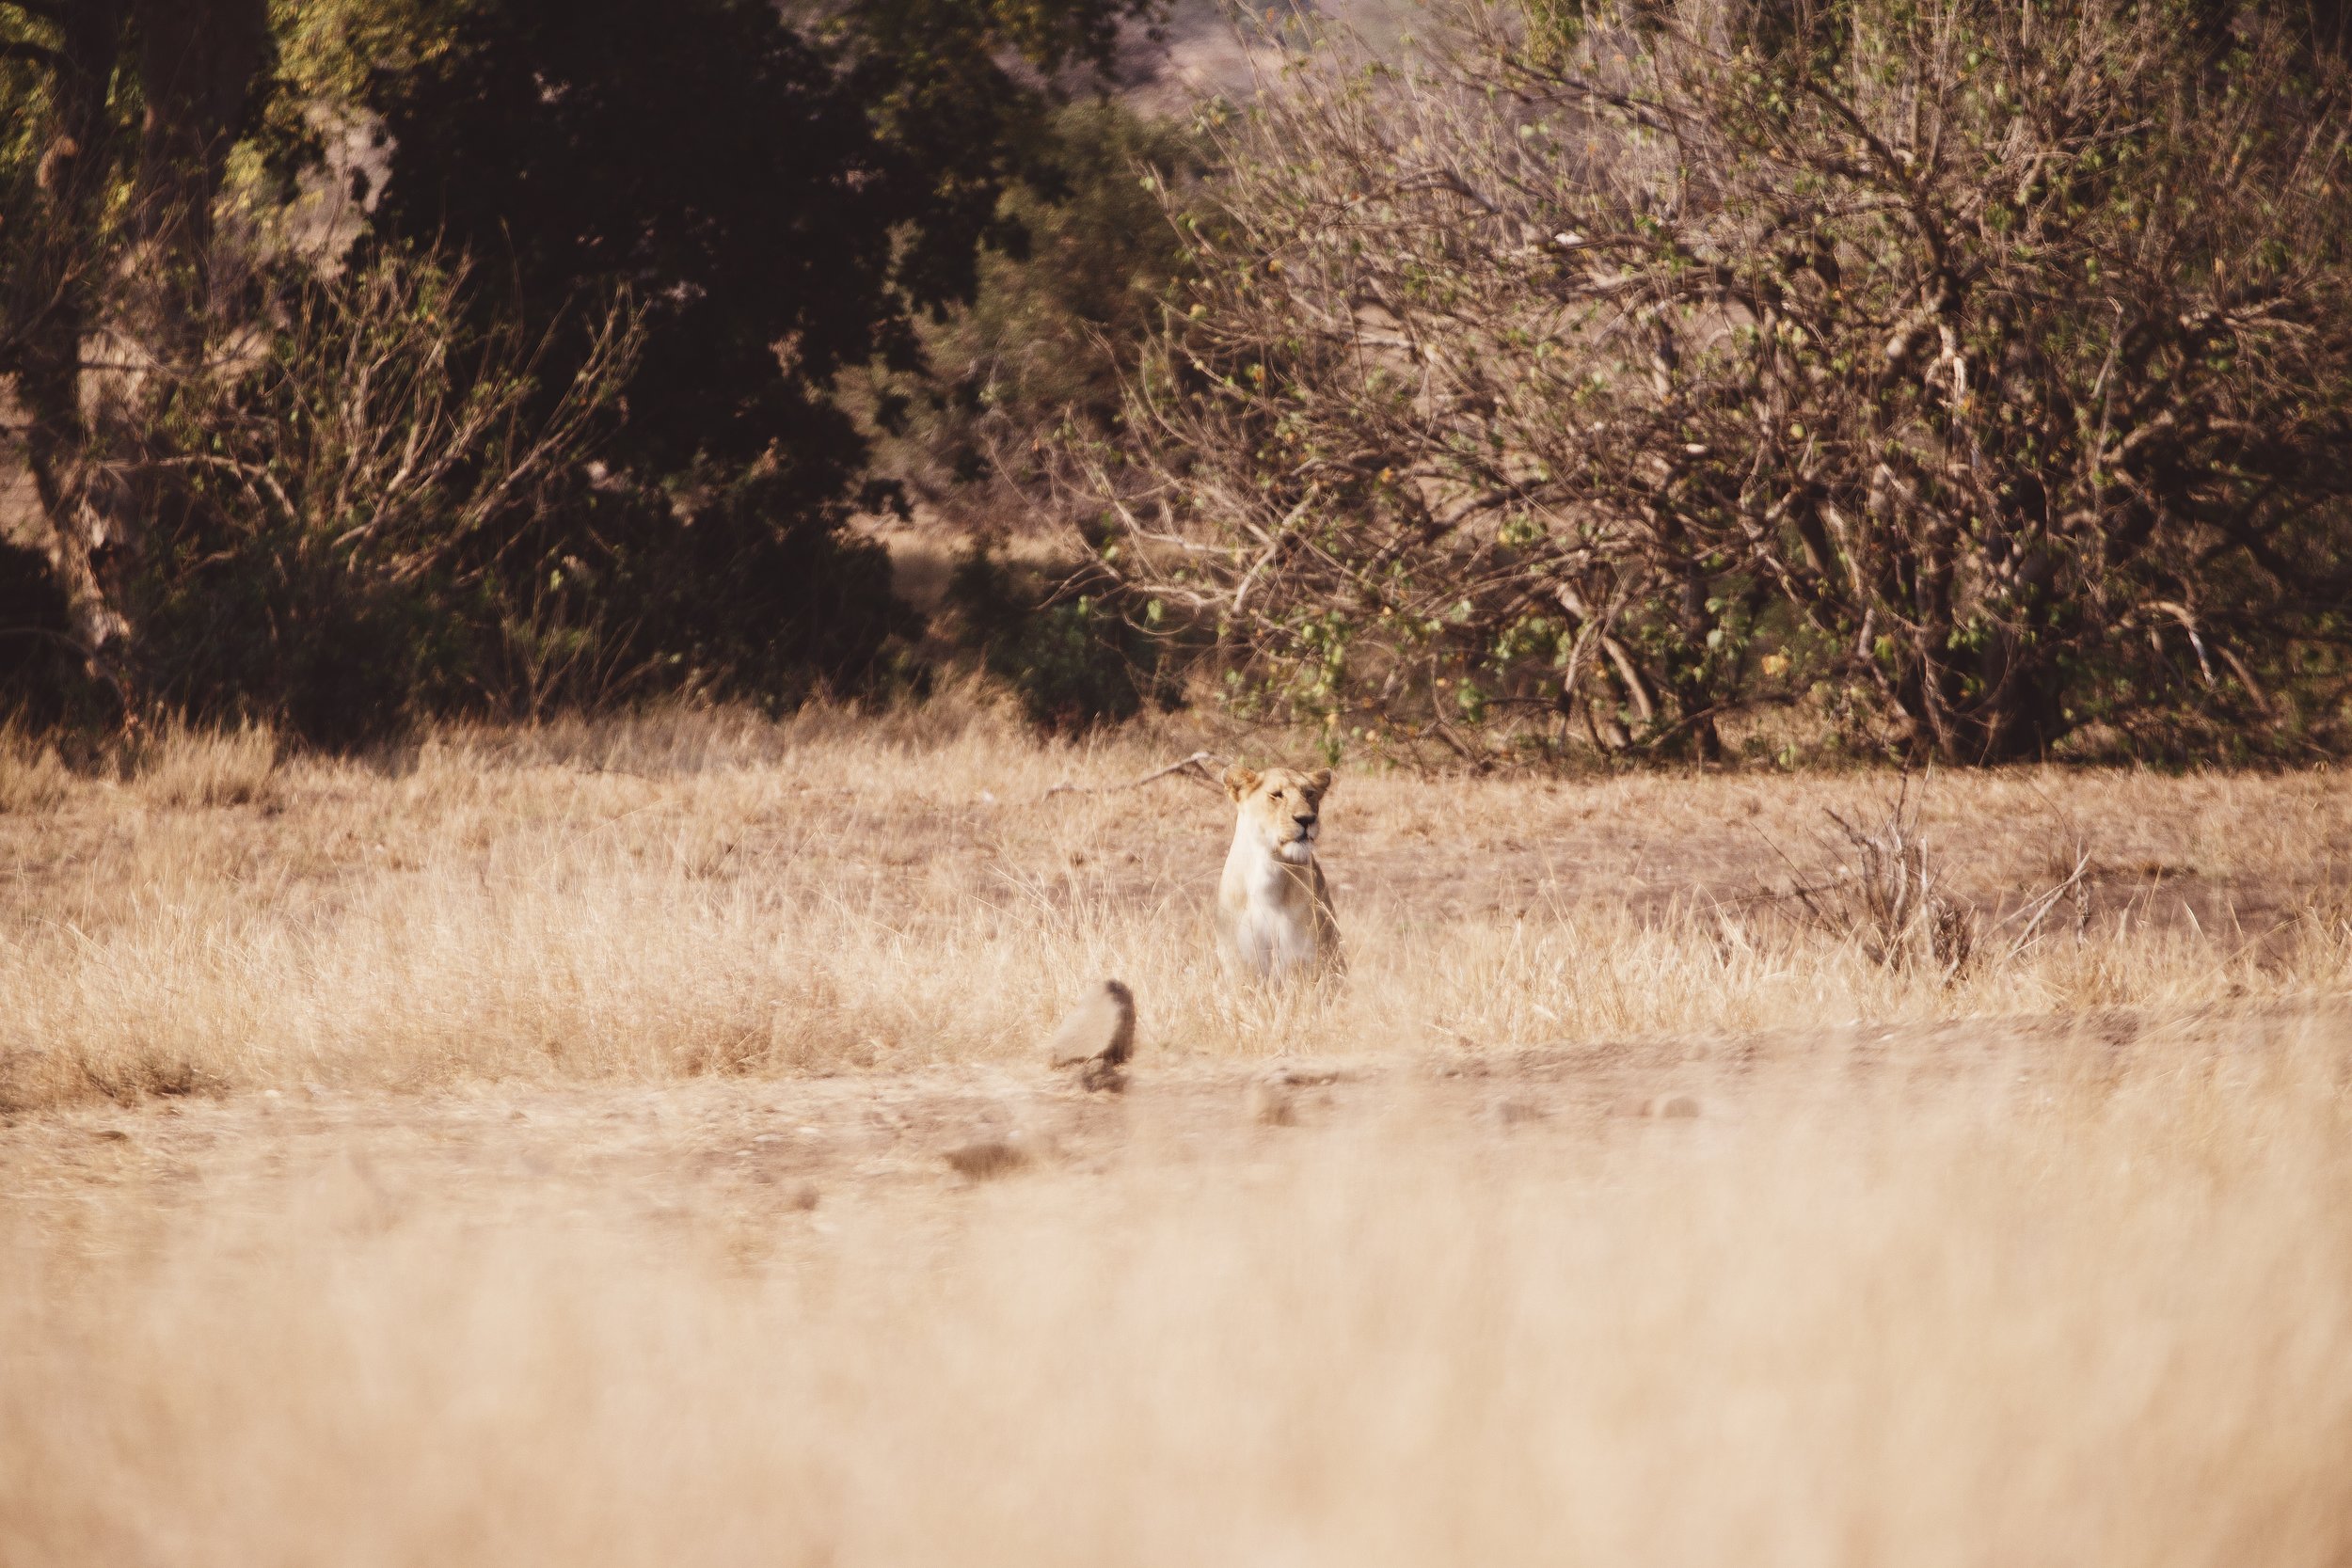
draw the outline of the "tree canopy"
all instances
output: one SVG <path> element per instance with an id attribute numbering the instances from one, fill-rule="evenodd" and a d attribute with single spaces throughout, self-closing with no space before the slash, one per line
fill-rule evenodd
<path id="1" fill-rule="evenodd" d="M 446 337 L 421 358 L 462 403 L 479 386 L 516 420 L 560 423 L 579 440 L 568 487 L 543 474 L 529 503 L 494 508 L 399 587 L 413 613 L 446 626 L 432 657 L 444 693 L 499 686 L 487 649 L 596 633 L 604 667 L 647 681 L 772 695 L 877 676 L 896 611 L 880 561 L 841 526 L 866 473 L 866 438 L 834 393 L 841 371 L 871 362 L 916 370 L 922 320 L 971 300 L 984 247 L 1020 248 L 1004 193 L 1033 175 L 1061 81 L 1085 78 L 1144 0 L 881 0 L 802 14 L 756 0 L 216 0 L 202 6 L 0 3 L 0 92 L 13 111 L 0 167 L 8 311 L 0 326 L 0 371 L 28 413 L 53 562 L 90 662 L 136 703 L 152 690 L 199 706 L 238 705 L 257 667 L 301 664 L 290 648 L 236 662 L 235 690 L 191 690 L 170 611 L 204 600 L 207 641 L 239 635 L 223 573 L 286 579 L 294 555 L 356 579 L 369 576 L 365 531 L 276 504 L 269 526 L 201 487 L 223 448 L 189 418 L 246 397 L 256 337 L 318 319 L 310 274 L 377 268 L 384 286 L 336 295 L 354 309 L 404 299 Z M 284 219 L 324 171 L 352 182 L 367 220 L 350 259 L 307 253 Z M 101 338 L 124 345 L 141 371 L 85 363 L 84 347 Z M 331 374 L 315 340 L 271 360 Z M 575 418 L 582 376 L 594 380 L 605 417 Z M 375 144 L 357 160 L 328 156 L 357 130 Z M 247 445 L 237 461 L 261 474 L 281 460 Z M 222 414 L 248 443 L 272 421 Z M 287 617 L 245 631 L 278 648 Z M 241 214 L 233 233 L 210 228 L 224 202 Z"/>

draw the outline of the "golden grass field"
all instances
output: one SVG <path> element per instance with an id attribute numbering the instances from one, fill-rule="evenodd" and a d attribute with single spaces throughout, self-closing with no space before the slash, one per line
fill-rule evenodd
<path id="1" fill-rule="evenodd" d="M 2352 802 L 2337 775 L 2018 771 L 1913 781 L 1933 863 L 1984 915 L 1974 964 L 1886 966 L 1773 893 L 1840 863 L 1824 808 L 1873 821 L 1898 784 L 1874 772 L 1440 779 L 1341 770 L 1323 838 L 1352 972 L 1325 991 L 1234 997 L 1208 957 L 1205 912 L 1231 826 L 1225 799 L 1184 776 L 1111 790 L 1196 744 L 1174 732 L 1049 748 L 980 711 L 949 703 L 877 719 L 821 709 L 782 724 L 694 712 L 595 726 L 453 733 L 370 762 L 280 758 L 265 735 L 172 735 L 100 777 L 9 743 L 0 785 L 0 1563 L 2314 1563 L 2352 1560 Z M 1143 1022 L 1129 1092 L 1089 1096 L 1042 1070 L 1038 1045 L 1085 987 L 1113 974 L 1135 987 Z M 2010 911 L 2087 855 L 2082 892 L 2020 947 Z M 974 1180 L 945 1157 L 980 1141 L 1015 1151 L 1009 1174 Z"/>

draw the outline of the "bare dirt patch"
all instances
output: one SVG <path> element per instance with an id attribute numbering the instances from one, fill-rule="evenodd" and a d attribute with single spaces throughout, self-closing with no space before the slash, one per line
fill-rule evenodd
<path id="1" fill-rule="evenodd" d="M 1251 1064 L 1140 1059 L 1125 1096 L 1088 1095 L 988 1066 L 810 1080 L 469 1087 L 405 1095 L 271 1094 L 75 1108 L 17 1122 L 0 1139 L 0 1557 L 12 1561 L 877 1562 L 1426 1561 L 1480 1559 L 1815 1563 L 1862 1535 L 1898 1560 L 2326 1562 L 2352 1542 L 2340 1455 L 2352 1432 L 2352 1157 L 2342 1011 L 1824 1030 L 1718 1042 L 1575 1045 Z"/>

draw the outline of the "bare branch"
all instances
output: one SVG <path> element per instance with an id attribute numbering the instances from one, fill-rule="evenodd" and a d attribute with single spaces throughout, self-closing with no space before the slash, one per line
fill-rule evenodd
<path id="1" fill-rule="evenodd" d="M 1048 800 L 1065 793 L 1100 793 L 1136 788 L 1172 775 L 1182 774 L 1193 778 L 1212 788 L 1220 788 L 1214 771 L 1226 760 L 1208 752 L 1197 752 L 1132 780 L 1104 785 L 1082 785 L 1066 782 L 1050 786 L 1040 799 Z"/>

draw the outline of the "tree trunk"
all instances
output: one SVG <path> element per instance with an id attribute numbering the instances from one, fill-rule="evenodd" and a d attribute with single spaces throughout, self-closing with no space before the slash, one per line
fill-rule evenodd
<path id="1" fill-rule="evenodd" d="M 1895 687 L 1896 702 L 1912 737 L 1908 750 L 1914 762 L 1932 760 L 1957 766 L 1983 766 L 2038 759 L 2064 732 L 2061 675 L 2054 664 L 2018 644 L 2013 637 L 1996 637 L 1971 660 L 1973 671 L 1949 647 L 1931 647 L 1933 633 L 1925 633 Z M 1973 697 L 1963 701 L 1956 695 L 1972 673 L 1979 688 Z"/>
<path id="2" fill-rule="evenodd" d="M 1704 762 L 1720 761 L 1724 751 L 1711 709 L 1713 705 L 1704 669 L 1719 617 L 1709 604 L 1709 577 L 1692 548 L 1680 518 L 1669 508 L 1659 508 L 1651 522 L 1669 556 L 1669 569 L 1677 579 L 1676 615 L 1679 644 L 1665 659 L 1667 681 L 1693 752 Z"/>
<path id="3" fill-rule="evenodd" d="M 107 0 L 87 0 L 66 10 L 59 24 L 64 39 L 54 72 L 54 112 L 39 164 L 37 226 L 14 302 L 23 314 L 15 361 L 18 400 L 27 417 L 26 450 L 39 498 L 52 531 L 48 552 L 67 597 L 76 636 L 95 672 L 115 680 L 114 666 L 127 628 L 110 591 L 117 531 L 106 513 L 105 486 L 84 394 L 84 356 L 96 317 L 105 263 L 98 235 L 110 178 L 108 100 L 122 36 L 124 7 Z"/>
<path id="4" fill-rule="evenodd" d="M 52 532 L 47 548 L 91 672 L 113 686 L 133 712 L 137 706 L 135 601 L 153 487 L 148 425 L 171 380 L 201 358 L 213 307 L 211 209 L 242 112 L 266 52 L 266 0 L 83 0 L 60 8 L 51 123 L 41 128 L 37 234 L 10 304 L 18 327 L 13 367 L 36 490 Z M 130 205 L 129 251 L 108 231 L 110 197 L 120 176 L 121 149 L 110 104 L 124 65 L 135 64 L 145 112 Z M 136 13 L 137 60 L 125 61 L 126 25 Z"/>
<path id="5" fill-rule="evenodd" d="M 138 68 L 146 102 L 134 214 L 139 245 L 158 263 L 148 276 L 166 295 L 154 301 L 148 327 L 169 348 L 186 353 L 201 348 L 202 327 L 222 307 L 216 298 L 212 209 L 252 85 L 268 51 L 266 0 L 136 0 L 140 53 Z"/>
<path id="6" fill-rule="evenodd" d="M 1979 671 L 1983 690 L 1977 725 L 1979 755 L 1983 762 L 2010 762 L 2038 759 L 2064 733 L 2061 673 L 2037 651 L 2021 645 L 2012 634 L 1994 638 L 1983 651 Z"/>

